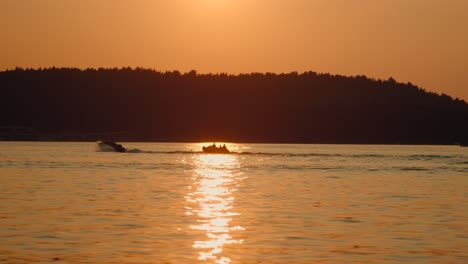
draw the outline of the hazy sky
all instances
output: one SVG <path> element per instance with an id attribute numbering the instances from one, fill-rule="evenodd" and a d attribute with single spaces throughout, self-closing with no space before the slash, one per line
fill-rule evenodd
<path id="1" fill-rule="evenodd" d="M 0 0 L 0 70 L 22 67 L 106 67 L 139 66 L 165 70 L 238 73 L 243 72 L 284 72 L 309 70 L 348 75 L 364 74 L 371 77 L 386 79 L 392 75 L 397 81 L 414 83 L 428 90 L 468 99 L 468 0 L 127 0 Z"/>

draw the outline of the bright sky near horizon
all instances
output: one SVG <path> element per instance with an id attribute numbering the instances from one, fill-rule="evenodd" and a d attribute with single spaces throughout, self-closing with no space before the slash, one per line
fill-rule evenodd
<path id="1" fill-rule="evenodd" d="M 0 71 L 17 67 L 121 67 L 125 66 L 154 68 L 158 70 L 174 70 L 187 71 L 194 69 L 200 72 L 270 72 L 313 71 L 347 75 L 365 75 L 376 78 L 386 79 L 391 76 L 400 82 L 411 82 L 428 90 L 468 100 L 468 0 L 206 0 L 0 0 Z"/>

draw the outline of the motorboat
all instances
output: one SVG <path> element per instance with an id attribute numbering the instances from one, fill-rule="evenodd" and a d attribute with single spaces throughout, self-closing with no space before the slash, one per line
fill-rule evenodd
<path id="1" fill-rule="evenodd" d="M 204 153 L 224 154 L 230 153 L 231 152 L 227 149 L 226 145 L 220 146 L 218 148 L 214 142 L 213 145 L 207 146 L 203 146 L 202 149 Z"/>
<path id="2" fill-rule="evenodd" d="M 101 151 L 110 151 L 121 152 L 125 152 L 127 151 L 125 147 L 122 146 L 122 145 L 112 141 L 97 141 L 97 144 Z"/>

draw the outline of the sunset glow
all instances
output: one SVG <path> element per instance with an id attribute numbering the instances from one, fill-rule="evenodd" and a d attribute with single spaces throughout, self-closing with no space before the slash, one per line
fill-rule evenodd
<path id="1" fill-rule="evenodd" d="M 0 44 L 0 70 L 22 67 L 122 67 L 126 66 L 185 71 L 238 73 L 243 72 L 268 72 L 313 71 L 349 75 L 366 75 L 370 77 L 387 79 L 391 76 L 402 82 L 412 82 L 428 90 L 468 99 L 468 76 L 466 72 L 468 57 L 468 20 L 465 13 L 468 8 L 468 0 L 413 0 L 352 1 L 306 0 L 283 1 L 275 0 L 200 0 L 142 1 L 104 0 L 95 1 L 47 0 L 39 1 L 25 0 L 21 1 L 1 1 L 0 6 L 0 26 L 3 40 Z"/>

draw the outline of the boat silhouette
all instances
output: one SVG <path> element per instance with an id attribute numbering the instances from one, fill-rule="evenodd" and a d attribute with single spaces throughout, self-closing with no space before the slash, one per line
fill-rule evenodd
<path id="1" fill-rule="evenodd" d="M 203 146 L 202 149 L 204 153 L 208 153 L 225 154 L 230 153 L 230 152 L 227 148 L 225 144 L 222 146 L 217 147 L 215 143 L 212 144 L 214 145 L 207 146 Z"/>
<path id="2" fill-rule="evenodd" d="M 112 141 L 97 141 L 97 144 L 101 151 L 110 151 L 121 152 L 125 152 L 127 151 L 125 147 L 122 146 L 122 145 Z"/>

